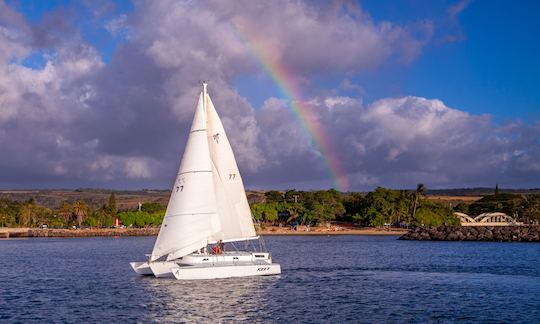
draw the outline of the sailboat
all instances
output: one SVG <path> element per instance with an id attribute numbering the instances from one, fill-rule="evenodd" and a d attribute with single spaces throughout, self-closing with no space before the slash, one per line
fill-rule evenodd
<path id="1" fill-rule="evenodd" d="M 230 144 L 221 121 L 207 91 L 206 81 L 201 91 L 185 149 L 160 230 L 152 251 L 146 262 L 130 262 L 131 268 L 140 275 L 153 275 L 157 277 L 174 277 L 179 280 L 208 279 L 281 274 L 280 264 L 273 263 L 271 253 L 262 250 L 263 244 L 259 244 L 259 251 L 244 251 L 236 249 L 236 244 L 243 244 L 247 247 L 256 240 L 263 242 L 256 234 L 242 179 Z"/>

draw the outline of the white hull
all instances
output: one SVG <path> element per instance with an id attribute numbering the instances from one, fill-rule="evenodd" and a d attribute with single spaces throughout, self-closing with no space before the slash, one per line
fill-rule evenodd
<path id="1" fill-rule="evenodd" d="M 240 264 L 228 265 L 206 266 L 179 266 L 172 269 L 172 273 L 177 280 L 195 280 L 212 279 L 253 276 L 276 275 L 281 274 L 281 268 L 279 264 L 270 264 L 261 262 L 257 264 Z"/>
<path id="2" fill-rule="evenodd" d="M 160 278 L 172 278 L 174 277 L 172 273 L 172 268 L 178 267 L 178 264 L 172 261 L 157 261 L 155 262 L 151 262 L 149 265 L 151 271 L 155 277 Z"/>
<path id="3" fill-rule="evenodd" d="M 193 279 L 205 279 L 265 275 L 281 274 L 280 264 L 272 264 L 271 254 L 262 252 L 227 252 L 218 255 L 212 254 L 191 254 L 179 259 L 168 261 L 140 262 L 132 262 L 130 263 L 135 272 L 141 275 L 153 275 L 158 278 L 171 278 L 178 277 L 173 273 L 176 269 L 180 269 L 179 275 L 180 279 L 192 280 Z"/>
<path id="4" fill-rule="evenodd" d="M 130 264 L 133 269 L 137 274 L 142 275 L 154 275 L 148 263 L 149 262 L 130 262 Z"/>

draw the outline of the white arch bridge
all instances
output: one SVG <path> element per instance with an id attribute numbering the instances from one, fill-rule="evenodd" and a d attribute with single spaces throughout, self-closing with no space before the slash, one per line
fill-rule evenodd
<path id="1" fill-rule="evenodd" d="M 466 214 L 458 212 L 455 212 L 454 215 L 459 218 L 462 226 L 510 226 L 523 225 L 523 223 L 517 221 L 510 216 L 504 213 L 499 212 L 489 213 L 484 213 L 479 215 L 474 218 Z"/>

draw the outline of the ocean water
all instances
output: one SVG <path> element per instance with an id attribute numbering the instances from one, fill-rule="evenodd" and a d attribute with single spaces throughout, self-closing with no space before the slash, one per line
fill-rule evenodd
<path id="1" fill-rule="evenodd" d="M 334 323 L 445 322 L 540 323 L 540 245 L 523 243 L 449 242 L 398 241 L 395 237 L 357 236 L 276 236 L 265 238 L 267 247 L 272 251 L 274 260 L 282 265 L 282 276 L 182 282 L 171 279 L 159 279 L 136 276 L 127 262 L 142 260 L 153 246 L 154 237 L 35 239 L 18 239 L 0 240 L 0 323 L 43 323 L 66 322 L 138 323 L 219 322 L 330 322 Z"/>

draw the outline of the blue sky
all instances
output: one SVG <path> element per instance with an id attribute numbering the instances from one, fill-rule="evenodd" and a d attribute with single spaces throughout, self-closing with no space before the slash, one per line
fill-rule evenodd
<path id="1" fill-rule="evenodd" d="M 0 187 L 43 187 L 167 187 L 178 163 L 189 124 L 198 80 L 210 80 L 215 102 L 224 119 L 229 122 L 231 140 L 248 188 L 326 188 L 335 184 L 323 157 L 293 114 L 283 92 L 266 73 L 246 46 L 231 32 L 230 21 L 238 19 L 257 32 L 255 42 L 274 48 L 277 57 L 301 83 L 302 98 L 308 101 L 340 158 L 353 189 L 369 189 L 379 185 L 394 187 L 413 187 L 420 181 L 431 187 L 491 186 L 495 182 L 515 187 L 537 186 L 540 181 L 540 37 L 540 1 L 357 1 L 344 0 L 326 1 L 227 2 L 214 0 L 202 1 L 46 1 L 0 0 L 0 26 L 7 32 L 0 35 L 0 67 L 6 82 L 0 78 L 0 148 L 11 157 L 0 162 Z M 37 128 L 40 136 L 30 136 Z"/>
<path id="2" fill-rule="evenodd" d="M 438 1 L 401 1 L 389 3 L 381 1 L 364 1 L 361 5 L 375 17 L 405 22 L 417 19 L 434 19 L 436 28 L 434 41 L 427 46 L 418 60 L 409 66 L 399 65 L 382 71 L 377 70 L 362 78 L 369 90 L 379 96 L 412 95 L 443 99 L 447 105 L 477 114 L 491 114 L 500 119 L 520 117 L 525 120 L 538 119 L 540 110 L 540 44 L 537 40 L 540 34 L 540 3 L 536 1 L 473 1 L 460 13 L 455 22 L 450 22 L 447 13 L 448 5 L 456 2 Z M 462 35 L 462 40 L 442 44 L 441 38 L 449 34 Z"/>

